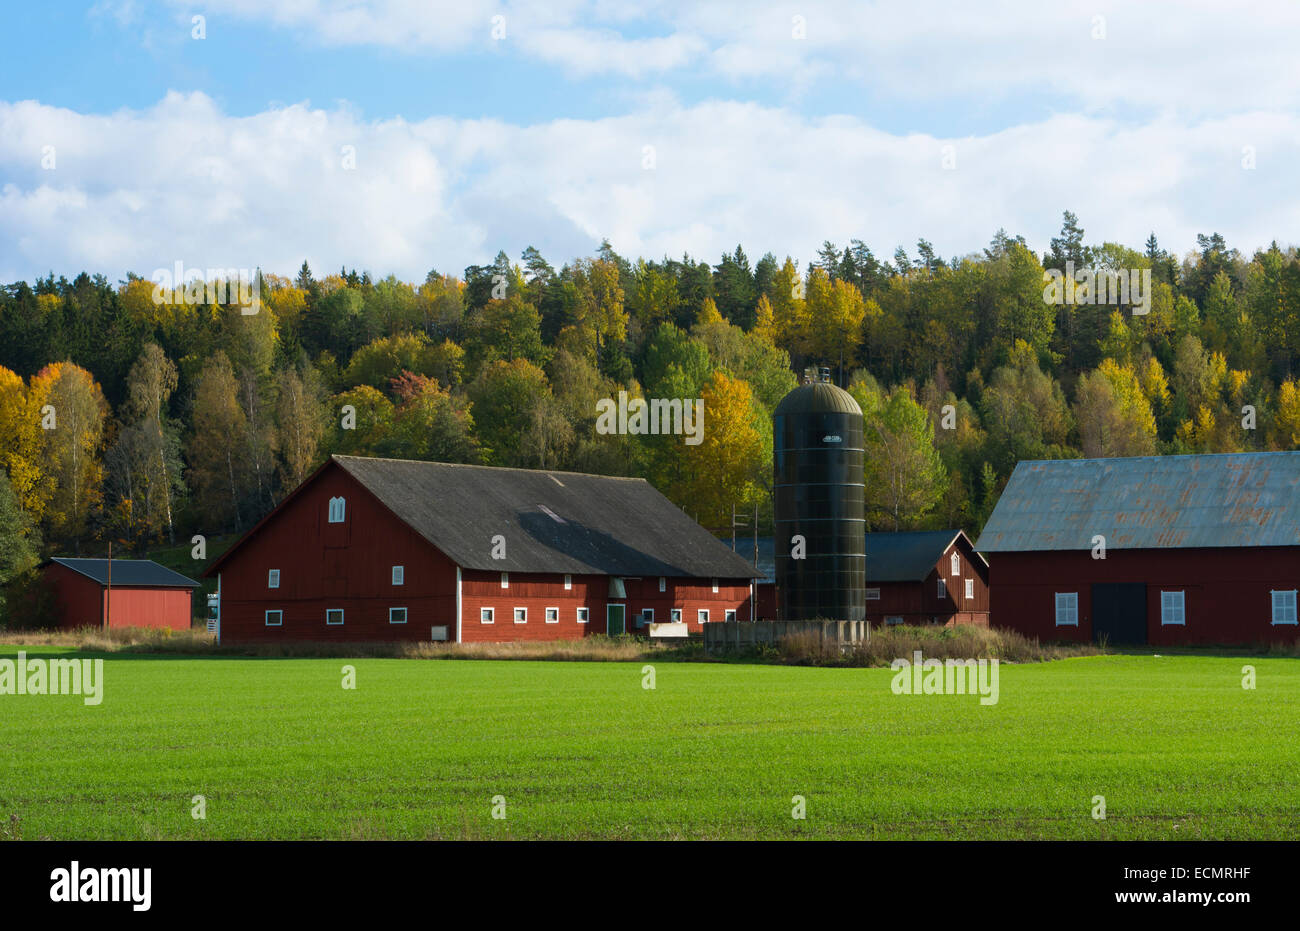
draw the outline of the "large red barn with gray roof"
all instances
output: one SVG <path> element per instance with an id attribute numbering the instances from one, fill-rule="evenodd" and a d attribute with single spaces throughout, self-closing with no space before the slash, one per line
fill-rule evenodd
<path id="1" fill-rule="evenodd" d="M 1256 453 L 1020 462 L 979 538 L 977 549 L 989 559 L 992 624 L 1046 640 L 1105 640 L 1119 644 L 1246 644 L 1295 641 L 1300 635 L 1297 619 L 1297 591 L 1300 587 L 1300 452 Z"/>
<path id="2" fill-rule="evenodd" d="M 684 631 L 700 631 L 703 621 L 748 620 L 754 569 L 642 479 L 335 455 L 208 568 L 218 580 L 220 641 L 225 642 L 443 640 L 461 642 L 573 639 L 593 634 L 634 632 L 651 624 L 678 621 Z"/>

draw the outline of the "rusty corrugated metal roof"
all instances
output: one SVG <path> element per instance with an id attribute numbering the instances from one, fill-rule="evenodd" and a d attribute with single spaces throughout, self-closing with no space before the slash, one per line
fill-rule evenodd
<path id="1" fill-rule="evenodd" d="M 1024 461 L 1018 464 L 976 544 L 981 552 L 998 552 L 1092 549 L 1094 535 L 1104 535 L 1108 549 L 1286 546 L 1300 545 L 1300 452 L 1163 456 L 1081 460 Z"/>

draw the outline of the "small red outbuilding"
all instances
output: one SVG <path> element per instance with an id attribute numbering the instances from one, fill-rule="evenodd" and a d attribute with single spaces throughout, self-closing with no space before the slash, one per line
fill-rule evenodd
<path id="1" fill-rule="evenodd" d="M 131 627 L 189 629 L 192 622 L 192 591 L 200 584 L 150 560 L 132 560 L 55 557 L 43 565 L 43 577 L 55 594 L 59 627 L 70 629 L 84 627 Z"/>

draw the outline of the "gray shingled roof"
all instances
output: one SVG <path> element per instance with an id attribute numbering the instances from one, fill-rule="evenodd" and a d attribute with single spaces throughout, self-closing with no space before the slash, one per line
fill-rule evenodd
<path id="1" fill-rule="evenodd" d="M 637 576 L 754 577 L 754 568 L 642 479 L 336 455 L 331 458 L 413 529 L 463 568 L 499 571 Z M 492 537 L 499 534 L 506 538 L 506 559 L 492 559 Z"/>
<path id="2" fill-rule="evenodd" d="M 194 588 L 199 587 L 199 583 L 189 578 L 150 560 L 113 559 L 111 563 L 111 582 L 114 587 L 181 587 Z M 71 558 L 55 557 L 48 561 L 64 566 L 102 584 L 107 584 L 109 580 L 109 560 L 96 558 Z"/>
<path id="3" fill-rule="evenodd" d="M 1168 456 L 1083 460 L 1028 461 L 1018 464 L 978 540 L 978 550 L 996 552 L 1091 549 L 1093 535 L 1104 535 L 1108 549 L 1274 546 L 1300 545 L 1300 452 L 1261 453 Z"/>
<path id="4" fill-rule="evenodd" d="M 949 530 L 882 533 L 869 533 L 865 535 L 866 571 L 866 582 L 894 582 L 923 581 L 935 567 L 947 548 L 962 532 L 956 529 Z"/>

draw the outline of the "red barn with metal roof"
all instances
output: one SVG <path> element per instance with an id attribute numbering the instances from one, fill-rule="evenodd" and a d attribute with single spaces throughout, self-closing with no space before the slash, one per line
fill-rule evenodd
<path id="1" fill-rule="evenodd" d="M 1233 645 L 1297 641 L 1297 591 L 1300 587 L 1300 452 L 1256 453 L 1020 462 L 978 540 L 978 549 L 989 558 L 993 624 L 1043 639 L 1162 645 L 1192 644 Z"/>
<path id="2" fill-rule="evenodd" d="M 200 584 L 150 560 L 70 558 L 55 557 L 42 566 L 44 580 L 53 590 L 56 599 L 58 626 L 63 628 L 98 627 L 137 627 L 188 630 L 192 622 L 192 592 Z"/>
<path id="3" fill-rule="evenodd" d="M 705 622 L 748 618 L 753 568 L 642 479 L 415 461 L 333 456 L 207 570 L 218 579 L 219 635 L 222 642 L 443 640 L 456 642 L 575 639 L 592 634 L 632 632 L 675 619 L 694 632 Z"/>

